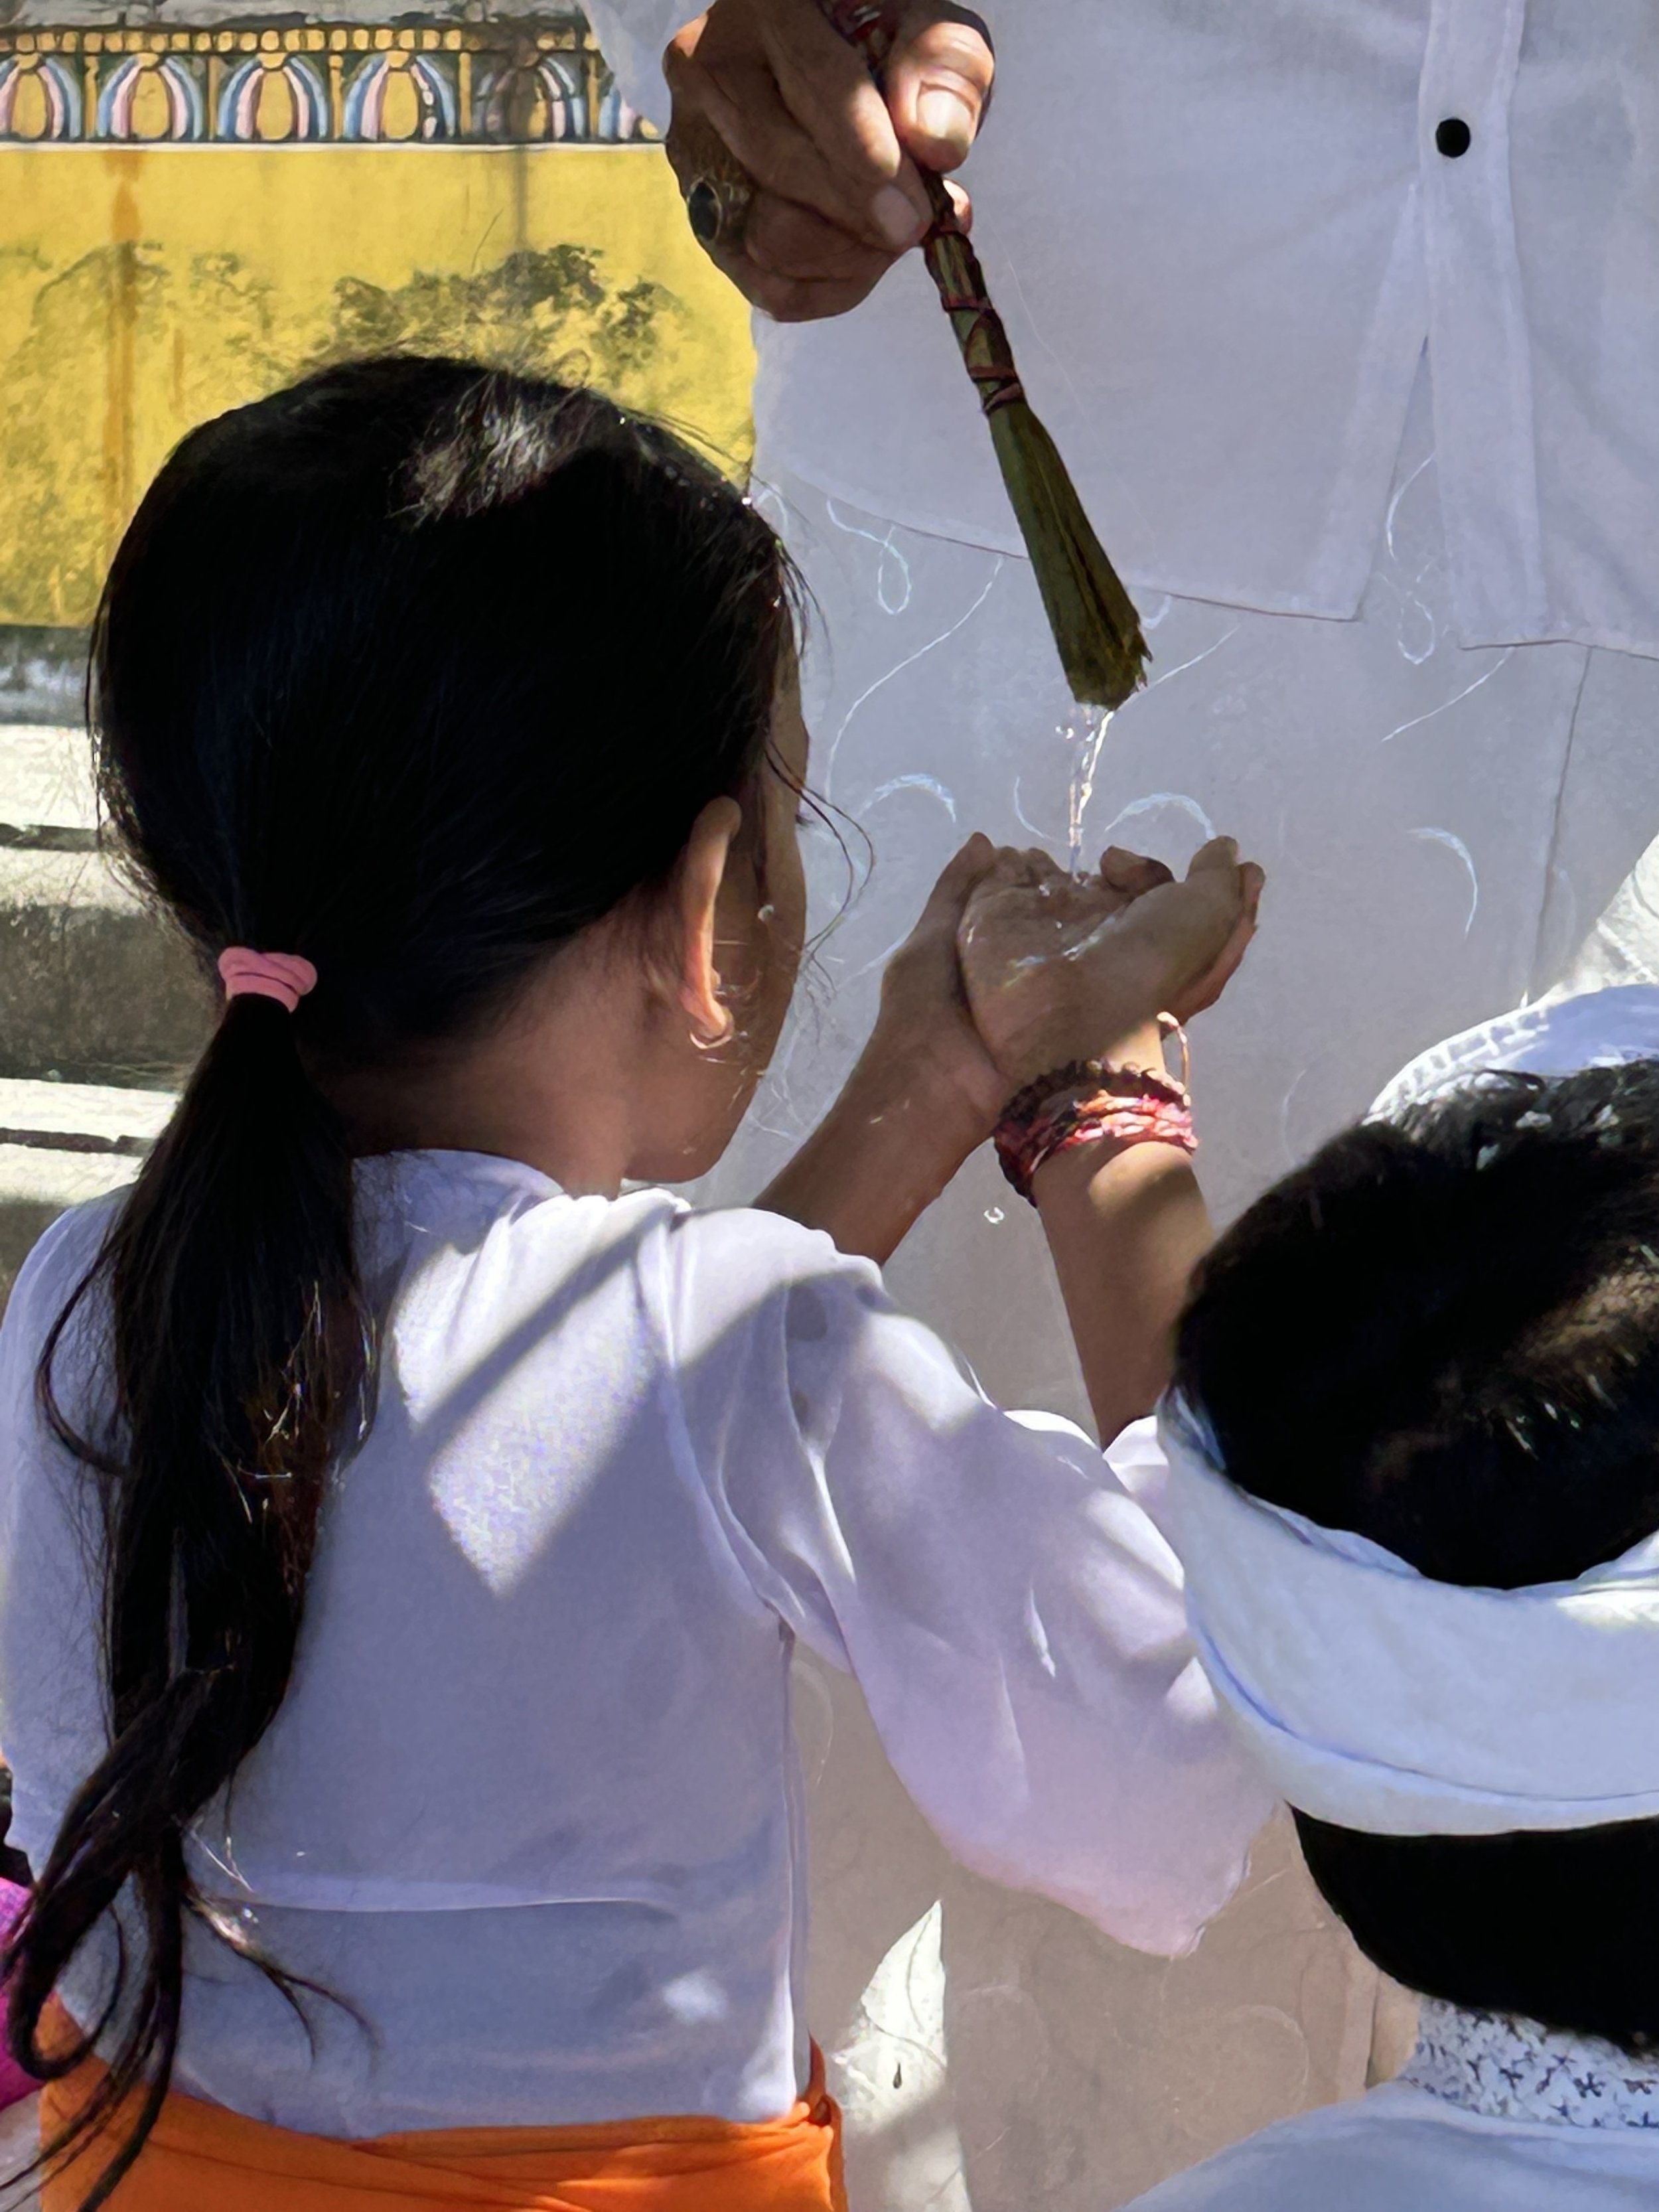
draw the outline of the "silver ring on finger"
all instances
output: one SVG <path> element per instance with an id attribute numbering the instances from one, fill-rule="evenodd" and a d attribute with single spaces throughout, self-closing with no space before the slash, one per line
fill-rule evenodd
<path id="1" fill-rule="evenodd" d="M 757 191 L 754 179 L 744 174 L 716 175 L 705 173 L 694 178 L 684 196 L 687 216 L 693 234 L 707 252 L 741 252 L 750 210 Z"/>

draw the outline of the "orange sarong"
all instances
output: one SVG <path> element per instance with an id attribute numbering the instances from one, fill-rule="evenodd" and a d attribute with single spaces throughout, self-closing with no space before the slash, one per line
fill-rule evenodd
<path id="1" fill-rule="evenodd" d="M 821 2056 L 815 2051 L 808 2092 L 789 2113 L 773 2123 L 735 2124 L 695 2117 L 652 2118 L 586 2127 L 469 2129 L 411 2132 L 348 2142 L 291 2132 L 180 2094 L 169 2095 L 137 2165 L 108 2200 L 111 2212 L 472 2212 L 475 2207 L 501 2212 L 847 2212 L 840 2154 L 840 2112 L 824 2088 Z M 51 2141 L 95 2086 L 100 2071 L 95 2060 L 42 2092 L 42 2142 Z M 42 2185 L 43 2212 L 74 2212 L 102 2162 L 98 2141 Z"/>

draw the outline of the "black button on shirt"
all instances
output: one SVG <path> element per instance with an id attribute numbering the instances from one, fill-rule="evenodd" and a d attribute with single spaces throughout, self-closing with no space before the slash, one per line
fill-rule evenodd
<path id="1" fill-rule="evenodd" d="M 1444 156 L 1453 159 L 1460 157 L 1468 151 L 1472 142 L 1472 133 L 1467 123 L 1460 118 L 1452 117 L 1443 119 L 1437 127 L 1434 140 L 1437 149 Z"/>

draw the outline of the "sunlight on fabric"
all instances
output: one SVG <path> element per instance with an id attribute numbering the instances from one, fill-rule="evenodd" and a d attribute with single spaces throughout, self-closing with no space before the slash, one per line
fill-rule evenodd
<path id="1" fill-rule="evenodd" d="M 541 1323 L 521 1332 L 531 1342 L 522 1357 L 486 1363 L 435 1408 L 428 1408 L 422 1426 L 441 1425 L 449 1432 L 432 1463 L 427 1487 L 436 1510 L 461 1553 L 498 1597 L 510 1594 L 596 1488 L 639 1413 L 628 1356 L 629 1334 L 617 1326 L 617 1285 L 606 1280 L 558 1316 L 558 1328 L 566 1346 L 580 1346 L 586 1388 L 580 1402 L 549 1405 L 536 1351 L 544 1332 Z"/>
<path id="2" fill-rule="evenodd" d="M 830 2057 L 832 2079 L 850 2128 L 866 2136 L 880 2134 L 890 2147 L 885 2168 L 894 2203 L 929 2207 L 929 2212 L 971 2212 L 963 2170 L 963 2151 L 947 2097 L 941 1904 L 938 1900 L 888 1950 L 866 1988 L 848 2039 Z"/>

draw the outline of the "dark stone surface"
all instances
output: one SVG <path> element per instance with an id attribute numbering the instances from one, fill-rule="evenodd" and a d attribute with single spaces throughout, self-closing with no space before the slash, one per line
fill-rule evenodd
<path id="1" fill-rule="evenodd" d="M 84 715 L 84 685 L 88 634 L 79 629 L 0 624 L 0 721 L 80 726 Z"/>
<path id="2" fill-rule="evenodd" d="M 0 1076 L 160 1088 L 172 1087 L 198 1054 L 211 1024 L 213 1002 L 183 942 L 153 916 L 134 908 L 30 903 L 0 908 Z"/>

